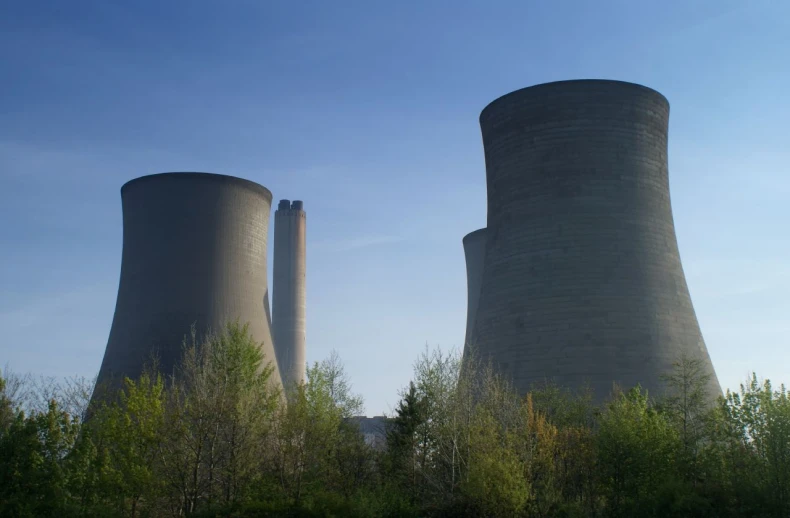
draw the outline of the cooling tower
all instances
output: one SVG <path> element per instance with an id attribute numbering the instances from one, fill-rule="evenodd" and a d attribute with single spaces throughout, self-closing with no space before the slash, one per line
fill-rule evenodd
<path id="1" fill-rule="evenodd" d="M 255 183 L 235 177 L 202 173 L 164 173 L 138 178 L 127 183 L 121 189 L 123 213 L 123 246 L 120 282 L 114 317 L 106 350 L 98 378 L 99 383 L 139 375 L 153 352 L 158 356 L 162 373 L 170 374 L 180 358 L 183 340 L 195 323 L 199 336 L 209 330 L 221 330 L 229 320 L 248 324 L 252 337 L 263 344 L 264 362 L 277 364 L 269 324 L 263 305 L 268 297 L 267 278 L 267 237 L 272 195 L 269 190 Z M 279 372 L 275 370 L 272 382 L 280 383 Z"/>
<path id="2" fill-rule="evenodd" d="M 670 372 L 672 363 L 683 354 L 701 359 L 711 379 L 708 388 L 711 396 L 722 394 L 697 321 L 681 265 L 670 202 L 667 161 L 669 103 L 662 95 L 646 87 L 617 81 L 581 80 L 543 84 L 512 92 L 490 103 L 480 115 L 486 166 L 488 203 L 486 256 L 473 340 L 482 356 L 489 355 L 523 393 L 535 382 L 550 380 L 574 389 L 587 384 L 598 402 L 608 395 L 614 381 L 627 388 L 639 383 L 653 395 L 662 392 L 661 376 Z"/>
<path id="3" fill-rule="evenodd" d="M 467 282 L 467 315 L 464 348 L 465 354 L 471 344 L 470 342 L 474 334 L 474 328 L 483 276 L 486 245 L 486 229 L 482 228 L 467 234 L 463 239 L 463 244 L 466 262 Z"/>
<path id="4" fill-rule="evenodd" d="M 306 364 L 306 215 L 301 200 L 289 204 L 289 200 L 281 200 L 275 213 L 275 232 L 272 316 L 275 347 L 283 383 L 289 387 L 304 381 Z"/>

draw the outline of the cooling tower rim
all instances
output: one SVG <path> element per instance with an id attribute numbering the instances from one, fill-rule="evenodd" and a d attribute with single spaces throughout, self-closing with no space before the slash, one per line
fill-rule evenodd
<path id="1" fill-rule="evenodd" d="M 636 90 L 641 90 L 659 98 L 668 106 L 669 102 L 667 98 L 655 89 L 634 82 L 606 79 L 574 79 L 570 80 L 565 80 L 541 83 L 518 89 L 498 97 L 486 105 L 480 113 L 479 120 L 482 121 L 487 112 L 502 101 L 512 96 L 521 95 L 534 91 L 574 84 L 588 83 L 589 84 L 609 84 L 632 88 Z"/>
<path id="2" fill-rule="evenodd" d="M 485 239 L 487 232 L 487 227 L 483 227 L 483 228 L 473 231 L 469 233 L 463 237 L 462 241 L 465 245 L 468 242 L 479 239 Z"/>
<path id="3" fill-rule="evenodd" d="M 136 186 L 167 178 L 177 178 L 185 180 L 208 180 L 230 184 L 235 184 L 239 186 L 256 192 L 266 198 L 269 203 L 271 203 L 273 196 L 270 190 L 263 186 L 255 182 L 245 179 L 233 176 L 213 173 L 201 172 L 167 172 L 148 175 L 133 179 L 125 183 L 121 188 L 121 195 L 130 188 Z"/>

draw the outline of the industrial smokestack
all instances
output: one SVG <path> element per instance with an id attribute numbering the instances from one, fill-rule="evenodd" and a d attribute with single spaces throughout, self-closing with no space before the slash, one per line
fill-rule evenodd
<path id="1" fill-rule="evenodd" d="M 701 360 L 710 379 L 707 388 L 711 397 L 722 394 L 697 321 L 681 264 L 670 202 L 667 161 L 669 103 L 660 93 L 639 85 L 615 81 L 583 80 L 543 84 L 510 93 L 490 103 L 480 115 L 487 174 L 488 209 L 485 263 L 473 339 L 480 354 L 492 358 L 523 393 L 534 383 L 549 379 L 573 389 L 589 384 L 599 402 L 608 395 L 615 381 L 626 388 L 638 383 L 655 395 L 665 388 L 660 376 L 671 372 L 673 362 L 683 355 Z"/>
<path id="2" fill-rule="evenodd" d="M 462 240 L 465 254 L 467 278 L 467 312 L 466 329 L 464 347 L 464 352 L 468 351 L 474 335 L 474 328 L 483 276 L 486 244 L 486 228 L 482 228 L 467 234 Z"/>
<path id="3" fill-rule="evenodd" d="M 121 189 L 123 212 L 123 244 L 121 274 L 115 312 L 108 342 L 97 383 L 117 383 L 125 376 L 136 378 L 155 353 L 158 357 L 160 371 L 169 375 L 180 360 L 183 340 L 194 323 L 199 337 L 210 330 L 221 332 L 229 321 L 247 322 L 252 337 L 261 344 L 265 362 L 277 366 L 271 333 L 264 307 L 268 294 L 266 262 L 268 227 L 272 196 L 269 190 L 255 183 L 235 177 L 203 173 L 165 173 L 138 178 L 127 183 Z M 274 383 L 280 384 L 279 371 L 272 374 Z"/>
<path id="4" fill-rule="evenodd" d="M 275 213 L 275 235 L 272 316 L 275 347 L 283 383 L 288 388 L 305 381 L 306 359 L 306 217 L 302 201 L 293 201 L 289 207 L 289 200 L 281 200 Z"/>

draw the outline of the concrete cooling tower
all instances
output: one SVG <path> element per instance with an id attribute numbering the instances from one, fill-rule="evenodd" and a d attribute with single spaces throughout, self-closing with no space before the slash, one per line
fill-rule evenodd
<path id="1" fill-rule="evenodd" d="M 275 231 L 272 315 L 274 336 L 277 358 L 283 382 L 286 387 L 291 387 L 305 380 L 306 360 L 306 215 L 301 201 L 281 200 L 275 213 Z"/>
<path id="2" fill-rule="evenodd" d="M 480 292 L 482 284 L 486 246 L 486 229 L 482 228 L 467 234 L 463 239 L 463 245 L 465 254 L 467 277 L 467 314 L 465 340 L 465 355 L 466 353 L 466 348 L 470 343 L 474 334 L 475 317 L 476 317 Z"/>
<path id="3" fill-rule="evenodd" d="M 683 354 L 702 360 L 710 380 L 708 389 L 711 396 L 722 394 L 697 321 L 682 268 L 671 210 L 667 166 L 668 102 L 660 93 L 639 85 L 615 81 L 581 80 L 543 84 L 512 92 L 490 103 L 480 115 L 487 175 L 487 238 L 482 280 L 472 339 L 476 349 L 510 375 L 521 392 L 527 391 L 533 383 L 551 380 L 573 389 L 588 385 L 599 402 L 609 394 L 615 381 L 625 388 L 640 384 L 655 396 L 663 390 L 662 375 L 670 372 L 672 363 Z"/>
<path id="4" fill-rule="evenodd" d="M 181 357 L 182 341 L 195 323 L 199 336 L 209 330 L 222 330 L 228 321 L 238 320 L 249 325 L 251 336 L 261 344 L 265 362 L 272 362 L 276 368 L 276 358 L 264 303 L 268 299 L 267 276 L 267 236 L 272 193 L 261 185 L 235 177 L 201 173 L 164 173 L 138 178 L 127 183 L 121 189 L 123 212 L 123 246 L 120 282 L 112 327 L 98 378 L 98 383 L 138 376 L 154 351 L 158 356 L 162 373 L 170 374 Z M 272 382 L 280 383 L 279 371 L 275 370 Z"/>

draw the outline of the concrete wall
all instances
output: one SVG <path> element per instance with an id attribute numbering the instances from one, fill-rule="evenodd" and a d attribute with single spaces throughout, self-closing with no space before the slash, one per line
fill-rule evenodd
<path id="1" fill-rule="evenodd" d="M 268 297 L 267 276 L 267 237 L 272 194 L 265 188 L 252 182 L 234 177 L 201 173 L 167 173 L 142 177 L 129 182 L 121 188 L 123 211 L 123 249 L 120 281 L 113 323 L 99 375 L 99 383 L 118 381 L 123 376 L 137 377 L 153 353 L 158 354 L 161 372 L 170 374 L 180 358 L 183 339 L 194 322 L 200 335 L 210 329 L 220 330 L 231 319 L 247 324 L 254 339 L 261 343 L 266 362 L 276 362 L 271 334 L 264 308 L 264 300 Z M 275 382 L 280 383 L 279 373 L 274 371 Z"/>
<path id="2" fill-rule="evenodd" d="M 346 421 L 352 424 L 356 424 L 359 428 L 360 433 L 362 434 L 367 445 L 377 450 L 382 451 L 386 449 L 386 439 L 388 423 L 388 419 L 384 416 L 375 416 L 371 417 L 361 416 L 355 416 L 347 419 Z"/>
<path id="3" fill-rule="evenodd" d="M 488 203 L 486 259 L 475 329 L 475 342 L 480 353 L 490 355 L 522 391 L 547 378 L 574 388 L 589 384 L 599 400 L 608 394 L 614 381 L 627 387 L 640 383 L 654 394 L 664 387 L 659 378 L 682 352 L 703 360 L 711 378 L 709 389 L 712 395 L 721 391 L 695 316 L 680 260 L 670 203 L 667 163 L 668 102 L 662 95 L 646 87 L 615 81 L 582 80 L 544 84 L 516 91 L 494 101 L 482 111 L 480 118 L 486 160 Z"/>
<path id="4" fill-rule="evenodd" d="M 468 234 L 462 239 L 465 255 L 467 279 L 467 315 L 464 348 L 465 354 L 471 344 L 474 334 L 475 322 L 483 276 L 486 245 L 486 229 L 482 228 Z"/>
<path id="5" fill-rule="evenodd" d="M 272 323 L 275 342 L 275 347 L 283 383 L 288 386 L 304 381 L 306 366 L 306 215 L 301 201 L 294 201 L 290 206 L 288 200 L 282 200 L 275 213 L 275 234 L 272 315 Z"/>

